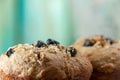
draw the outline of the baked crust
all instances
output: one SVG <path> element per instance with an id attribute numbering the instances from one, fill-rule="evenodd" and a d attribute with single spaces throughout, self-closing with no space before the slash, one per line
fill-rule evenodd
<path id="1" fill-rule="evenodd" d="M 106 73 L 94 71 L 92 75 L 90 80 L 119 80 L 120 78 L 120 71 L 115 71 L 111 73 Z"/>
<path id="2" fill-rule="evenodd" d="M 13 47 L 11 47 L 9 52 L 12 52 L 12 54 L 11 54 L 7 52 L 4 54 L 0 56 L 0 80 L 89 80 L 90 77 L 92 72 L 92 66 L 90 62 L 87 58 L 80 55 L 77 56 L 78 52 L 79 54 L 78 50 L 76 56 L 72 57 L 70 52 L 67 53 L 66 50 L 67 47 L 59 45 L 49 45 L 39 48 L 35 46 L 27 44 L 20 44 Z"/>
<path id="3" fill-rule="evenodd" d="M 0 80 L 34 80 L 34 79 L 27 76 L 23 78 L 22 77 L 18 77 L 14 75 L 6 74 L 2 71 L 0 71 Z"/>
<path id="4" fill-rule="evenodd" d="M 91 62 L 93 66 L 93 72 L 91 80 L 120 80 L 119 73 L 120 75 L 120 41 L 116 40 L 113 40 L 113 42 L 111 45 L 110 43 L 106 41 L 106 37 L 100 36 L 99 35 L 95 36 L 86 38 L 82 38 L 76 41 L 73 45 L 76 49 L 80 51 L 80 54 L 85 56 L 88 57 Z M 84 45 L 84 44 L 86 40 L 90 40 L 96 43 L 93 44 L 95 45 L 85 46 Z"/>

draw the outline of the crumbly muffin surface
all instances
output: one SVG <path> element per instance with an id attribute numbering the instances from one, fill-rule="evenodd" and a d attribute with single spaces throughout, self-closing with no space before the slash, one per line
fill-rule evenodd
<path id="1" fill-rule="evenodd" d="M 73 45 L 76 49 L 80 51 L 81 54 L 87 56 L 91 62 L 93 66 L 93 72 L 92 79 L 90 80 L 119 80 L 120 78 L 120 77 L 117 76 L 120 74 L 120 41 L 118 40 L 116 40 L 102 36 L 96 35 L 98 36 L 95 36 L 87 38 L 83 38 L 76 41 L 74 45 L 73 43 Z"/>
<path id="2" fill-rule="evenodd" d="M 0 57 L 0 78 L 1 78 L 0 80 L 89 80 L 92 71 L 92 67 L 90 63 L 87 59 L 87 58 L 81 56 L 77 57 L 76 56 L 78 52 L 74 48 L 70 47 L 66 47 L 62 46 L 57 42 L 53 40 L 49 39 L 47 42 L 47 44 L 42 42 L 43 41 L 38 41 L 38 42 L 32 45 L 28 44 L 20 44 L 9 48 L 7 52 L 1 56 Z"/>

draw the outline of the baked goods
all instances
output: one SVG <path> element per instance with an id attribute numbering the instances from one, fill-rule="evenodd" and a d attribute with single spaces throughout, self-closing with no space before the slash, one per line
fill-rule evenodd
<path id="1" fill-rule="evenodd" d="M 74 43 L 73 45 L 76 49 L 80 51 L 81 54 L 87 56 L 91 62 L 93 66 L 93 73 L 91 79 L 92 80 L 120 80 L 120 75 L 119 77 L 120 73 L 120 42 L 117 40 L 116 40 L 102 36 L 96 35 L 96 36 L 85 38 L 81 38 Z"/>
<path id="2" fill-rule="evenodd" d="M 46 43 L 42 42 L 43 41 L 38 41 L 34 44 L 30 45 L 31 44 L 19 44 L 15 46 L 9 48 L 7 52 L 0 56 L 0 80 L 89 80 L 92 70 L 92 66 L 88 59 L 85 57 L 78 55 L 78 57 L 76 57 L 79 52 L 75 49 L 73 47 L 69 47 L 61 46 L 57 41 L 50 39 L 48 39 Z"/>

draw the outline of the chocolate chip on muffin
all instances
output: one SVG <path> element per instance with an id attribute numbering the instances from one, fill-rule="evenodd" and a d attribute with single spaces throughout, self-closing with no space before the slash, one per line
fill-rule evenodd
<path id="1" fill-rule="evenodd" d="M 83 45 L 83 46 L 90 47 L 88 46 L 93 46 L 94 44 L 95 43 L 91 41 L 93 40 L 86 39 Z"/>
<path id="2" fill-rule="evenodd" d="M 46 46 L 46 44 L 42 41 L 38 40 L 40 41 L 37 41 L 36 45 L 35 43 L 34 46 L 39 48 L 42 47 Z"/>
<path id="3" fill-rule="evenodd" d="M 52 39 L 49 39 L 46 41 L 47 45 L 58 45 L 60 43 Z"/>
<path id="4" fill-rule="evenodd" d="M 77 53 L 76 49 L 72 47 L 68 47 L 67 49 L 66 47 L 66 53 L 70 52 L 71 56 L 74 57 L 75 57 L 75 56 Z"/>
<path id="5" fill-rule="evenodd" d="M 15 52 L 11 47 L 7 52 L 6 55 L 9 57 Z"/>

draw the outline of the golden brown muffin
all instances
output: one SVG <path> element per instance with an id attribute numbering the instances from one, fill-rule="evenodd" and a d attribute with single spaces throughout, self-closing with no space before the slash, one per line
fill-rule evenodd
<path id="1" fill-rule="evenodd" d="M 8 49 L 8 51 L 4 53 L 4 54 L 0 56 L 0 80 L 89 80 L 90 77 L 92 72 L 92 66 L 88 59 L 87 58 L 82 56 L 77 57 L 75 56 L 79 53 L 78 52 L 75 48 L 71 47 L 65 47 L 60 45 L 59 42 L 56 41 L 51 39 L 47 39 L 47 44 L 41 41 L 39 41 L 33 45 L 27 44 L 20 44 L 12 47 Z"/>
<path id="2" fill-rule="evenodd" d="M 120 80 L 120 75 L 119 77 L 120 73 L 120 42 L 118 40 L 114 40 L 110 38 L 107 38 L 103 36 L 96 35 L 96 36 L 86 38 L 82 38 L 76 41 L 73 45 L 76 49 L 80 51 L 81 54 L 87 56 L 91 62 L 93 66 L 93 73 L 91 79 L 92 80 Z"/>

